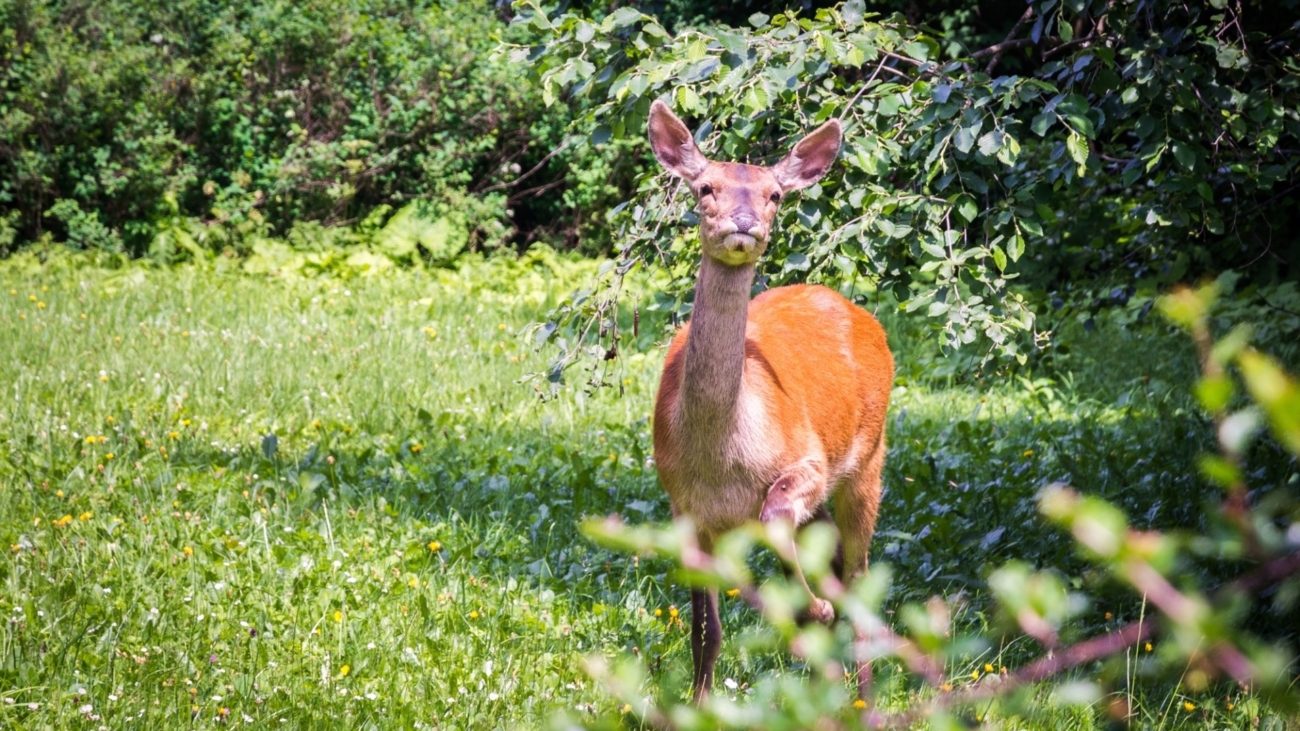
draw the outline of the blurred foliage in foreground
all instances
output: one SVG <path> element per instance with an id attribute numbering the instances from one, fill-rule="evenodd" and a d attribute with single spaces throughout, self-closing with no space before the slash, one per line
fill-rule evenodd
<path id="1" fill-rule="evenodd" d="M 1300 599 L 1300 502 L 1292 487 L 1252 497 L 1241 466 L 1250 444 L 1266 432 L 1294 458 L 1300 457 L 1300 385 L 1270 358 L 1251 348 L 1244 327 L 1214 339 L 1208 322 L 1216 291 L 1212 284 L 1197 290 L 1182 289 L 1159 301 L 1165 315 L 1191 333 L 1199 351 L 1202 375 L 1194 391 L 1214 423 L 1220 449 L 1201 456 L 1199 472 L 1222 490 L 1222 499 L 1206 502 L 1217 529 L 1207 534 L 1139 529 L 1117 504 L 1058 483 L 1044 487 L 1035 503 L 1050 525 L 1033 530 L 1065 530 L 1092 569 L 1142 598 L 1137 618 L 1087 638 L 1064 639 L 1097 598 L 1052 567 L 1031 565 L 1032 557 L 983 568 L 990 593 L 979 625 L 953 622 L 967 598 L 959 596 L 902 604 L 892 622 L 881 612 L 893 575 L 885 563 L 851 586 L 843 586 L 829 569 L 836 541 L 833 526 L 815 522 L 801 530 L 798 560 L 814 586 L 835 605 L 838 623 L 799 627 L 794 618 L 807 604 L 801 585 L 777 579 L 757 586 L 747 560 L 753 547 L 763 545 L 790 561 L 788 525 L 749 526 L 723 537 L 712 556 L 701 553 L 687 520 L 666 528 L 625 526 L 619 518 L 588 521 L 583 530 L 598 542 L 618 550 L 671 558 L 679 567 L 677 580 L 741 596 L 760 609 L 773 628 L 745 639 L 745 648 L 781 648 L 803 665 L 804 673 L 765 676 L 738 695 L 734 684 L 722 686 L 699 707 L 684 701 L 678 691 L 655 693 L 647 687 L 647 662 L 633 653 L 612 663 L 602 656 L 589 659 L 588 671 L 638 722 L 662 729 L 909 728 L 921 723 L 937 729 L 1022 727 L 1026 720 L 1062 723 L 1073 706 L 1100 706 L 1115 723 L 1132 724 L 1145 715 L 1133 693 L 1134 675 L 1172 678 L 1195 694 L 1210 688 L 1248 688 L 1275 711 L 1293 717 L 1300 709 L 1295 660 L 1283 647 L 1246 629 L 1253 605 L 1276 617 L 1293 616 Z M 862 656 L 877 664 L 875 692 L 888 699 L 899 684 L 917 679 L 933 692 L 914 694 L 903 708 L 851 699 L 848 669 Z M 1159 725 L 1178 719 L 1197 724 L 1195 701 L 1170 702 Z M 1191 568 L 1194 562 L 1241 573 L 1216 587 Z M 627 728 L 625 718 L 611 716 L 573 725 L 590 729 Z M 1237 382 L 1226 371 L 1234 365 L 1250 399 L 1234 398 Z M 959 664 L 983 655 L 997 660 L 965 670 Z M 1006 647 L 1020 644 L 1019 662 L 1006 659 Z M 1265 635 L 1296 631 L 1275 625 Z"/>

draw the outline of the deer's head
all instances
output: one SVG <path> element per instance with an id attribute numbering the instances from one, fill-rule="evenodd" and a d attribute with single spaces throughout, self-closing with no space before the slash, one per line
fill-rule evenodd
<path id="1" fill-rule="evenodd" d="M 811 185 L 825 175 L 839 152 L 842 136 L 841 124 L 833 118 L 800 140 L 785 158 L 772 167 L 709 161 L 699 150 L 690 131 L 664 102 L 656 100 L 650 110 L 648 135 L 656 158 L 664 168 L 688 182 L 698 202 L 701 244 L 704 254 L 724 264 L 736 266 L 755 262 L 766 249 L 772 224 L 782 198 L 788 193 Z"/>

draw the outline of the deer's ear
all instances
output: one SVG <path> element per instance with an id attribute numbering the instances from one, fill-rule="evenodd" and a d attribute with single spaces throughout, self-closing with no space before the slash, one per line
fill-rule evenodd
<path id="1" fill-rule="evenodd" d="M 708 162 L 696 145 L 688 128 L 671 110 L 664 102 L 657 100 L 652 103 L 649 116 L 648 135 L 655 156 L 662 166 L 671 173 L 690 181 L 700 175 L 706 167 Z"/>
<path id="2" fill-rule="evenodd" d="M 807 135 L 796 144 L 789 154 L 773 167 L 772 171 L 779 185 L 787 192 L 808 187 L 824 176 L 837 157 L 842 142 L 842 129 L 838 120 L 832 119 Z"/>

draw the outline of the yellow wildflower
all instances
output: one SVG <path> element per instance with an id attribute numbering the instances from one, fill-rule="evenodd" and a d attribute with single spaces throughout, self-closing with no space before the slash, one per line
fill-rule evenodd
<path id="1" fill-rule="evenodd" d="M 115 456 L 112 452 L 105 454 L 105 459 L 108 460 L 112 460 L 116 457 Z"/>
<path id="2" fill-rule="evenodd" d="M 654 611 L 654 616 L 657 617 L 661 617 L 662 615 L 662 610 L 658 608 L 657 607 Z"/>
<path id="3" fill-rule="evenodd" d="M 83 522 L 88 521 L 93 518 L 93 513 L 89 511 L 86 511 L 79 515 L 79 520 Z"/>
<path id="4" fill-rule="evenodd" d="M 987 673 L 993 673 L 995 669 L 994 668 L 991 664 L 987 663 L 984 666 L 984 671 Z"/>
<path id="5" fill-rule="evenodd" d="M 469 619 L 474 620 L 478 619 L 481 615 L 475 610 L 471 610 L 468 615 Z"/>
<path id="6" fill-rule="evenodd" d="M 441 543 L 435 540 L 431 540 L 427 545 L 428 549 L 432 552 L 438 552 L 441 548 Z"/>
<path id="7" fill-rule="evenodd" d="M 39 309 L 45 309 L 46 307 L 46 303 L 42 301 L 41 301 L 37 303 L 38 310 Z"/>
<path id="8" fill-rule="evenodd" d="M 1153 646 L 1150 642 L 1146 642 L 1144 647 L 1145 651 L 1150 652 L 1153 650 Z"/>
<path id="9" fill-rule="evenodd" d="M 671 619 L 675 619 L 679 617 L 679 612 L 678 608 L 674 605 L 669 607 L 669 615 Z"/>
<path id="10" fill-rule="evenodd" d="M 940 686 L 942 691 L 948 692 L 947 691 L 952 691 L 952 685 L 948 683 L 945 683 Z"/>
<path id="11" fill-rule="evenodd" d="M 631 712 L 632 708 L 631 704 L 624 704 L 620 709 L 623 714 L 627 714 Z"/>
<path id="12" fill-rule="evenodd" d="M 1025 450 L 1022 454 L 1023 457 L 1029 457 L 1033 455 L 1034 454 L 1034 450 L 1030 449 L 1029 450 Z"/>
<path id="13" fill-rule="evenodd" d="M 410 451 L 413 453 L 419 453 L 423 448 L 421 444 L 415 444 L 410 446 Z"/>
<path id="14" fill-rule="evenodd" d="M 412 577 L 408 582 L 408 586 L 412 588 L 416 588 L 419 586 L 419 582 L 418 578 Z"/>
<path id="15" fill-rule="evenodd" d="M 55 492 L 56 496 L 56 497 L 60 498 L 64 497 L 64 493 L 61 489 Z"/>
<path id="16" fill-rule="evenodd" d="M 71 523 L 73 519 L 71 515 L 65 515 L 53 522 L 55 525 L 61 527 L 65 526 Z"/>
<path id="17" fill-rule="evenodd" d="M 863 699 L 859 698 L 853 702 L 853 707 L 860 710 L 866 708 L 866 703 Z"/>
<path id="18" fill-rule="evenodd" d="M 972 680 L 978 680 L 980 676 L 980 673 L 978 669 L 972 671 L 971 676 Z"/>
<path id="19" fill-rule="evenodd" d="M 337 623 L 341 623 L 343 616 L 342 612 L 340 610 L 336 610 L 333 614 L 333 620 Z"/>
<path id="20" fill-rule="evenodd" d="M 735 588 L 727 590 L 726 595 L 729 597 L 735 597 L 740 594 L 740 590 Z"/>
<path id="21" fill-rule="evenodd" d="M 34 295 L 29 295 L 29 298 L 28 298 L 30 302 L 36 302 L 38 298 Z"/>
<path id="22" fill-rule="evenodd" d="M 193 553 L 192 547 L 187 545 L 182 548 L 183 554 L 187 557 L 192 557 Z"/>
<path id="23" fill-rule="evenodd" d="M 105 373 L 101 373 L 98 379 L 102 382 L 107 382 L 109 379 L 108 375 Z"/>
<path id="24" fill-rule="evenodd" d="M 499 324 L 498 328 L 501 332 L 507 329 L 507 325 L 503 323 Z"/>
<path id="25" fill-rule="evenodd" d="M 339 673 L 340 677 L 347 677 L 350 672 L 350 666 L 346 664 L 340 667 Z"/>
<path id="26" fill-rule="evenodd" d="M 1196 707 L 1195 704 L 1189 701 L 1185 701 L 1183 705 L 1184 709 L 1189 712 L 1195 710 Z"/>
<path id="27" fill-rule="evenodd" d="M 168 437 L 172 439 L 176 439 L 180 436 L 179 432 L 175 431 L 171 431 L 168 433 Z"/>

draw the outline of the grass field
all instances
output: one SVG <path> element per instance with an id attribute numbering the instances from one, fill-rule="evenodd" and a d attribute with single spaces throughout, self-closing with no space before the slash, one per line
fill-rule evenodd
<path id="1" fill-rule="evenodd" d="M 0 567 L 0 726 L 16 728 L 169 728 L 244 723 L 265 727 L 494 729 L 546 727 L 556 712 L 619 714 L 580 669 L 583 655 L 636 652 L 649 660 L 658 687 L 679 691 L 690 665 L 683 592 L 666 581 L 667 566 L 598 550 L 576 532 L 579 516 L 621 511 L 632 522 L 668 518 L 649 460 L 649 414 L 661 354 L 649 337 L 622 364 L 624 395 L 569 392 L 543 402 L 521 378 L 546 364 L 522 332 L 557 296 L 590 276 L 594 266 L 537 255 L 522 262 L 468 260 L 456 270 L 395 272 L 375 278 L 271 280 L 218 269 L 109 269 L 17 259 L 0 266 L 0 535 L 7 549 Z M 1191 468 L 1210 433 L 1185 396 L 1193 366 L 1189 346 L 1157 325 L 1105 329 L 1014 378 L 936 376 L 944 361 L 918 343 L 919 326 L 886 318 L 901 367 L 892 412 L 886 502 L 873 556 L 895 570 L 890 606 L 936 594 L 970 596 L 964 621 L 983 624 L 981 565 L 1011 558 L 1082 572 L 1068 539 L 1045 526 L 1029 498 L 1057 479 L 1116 500 L 1146 526 L 1198 528 L 1203 504 L 1216 499 Z M 1139 719 L 1152 727 L 1245 727 L 1261 713 L 1256 700 L 1216 688 L 1189 695 L 1176 678 L 1157 677 L 1136 688 L 1103 667 L 1097 671 L 1109 693 L 1135 697 Z M 727 642 L 718 671 L 735 694 L 765 671 L 802 672 L 788 657 Z M 1101 581 L 1079 637 L 1136 615 L 1139 599 Z M 1013 645 L 952 659 L 952 677 L 1019 661 L 1025 651 Z M 1026 723 L 1032 727 L 1104 727 L 1102 702 Z M 731 601 L 726 609 L 732 639 L 761 624 L 753 613 Z M 1287 465 L 1265 454 L 1259 474 L 1282 485 Z M 901 705 L 917 690 L 900 683 L 888 698 Z"/>

